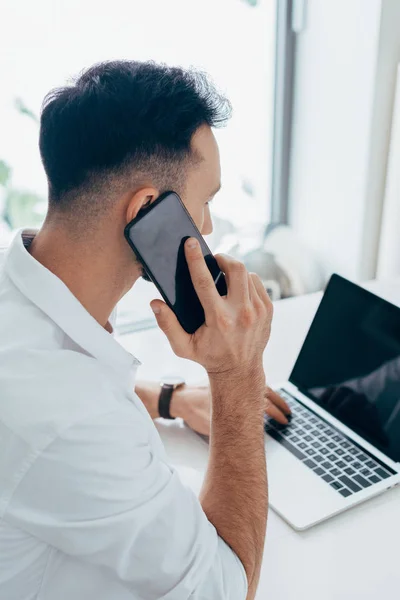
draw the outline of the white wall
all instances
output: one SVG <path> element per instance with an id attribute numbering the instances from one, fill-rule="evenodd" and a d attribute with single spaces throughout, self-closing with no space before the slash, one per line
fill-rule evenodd
<path id="1" fill-rule="evenodd" d="M 385 194 L 384 199 L 384 207 L 381 232 L 381 240 L 379 252 L 378 271 L 378 277 L 382 278 L 389 277 L 400 276 L 400 161 L 400 64 L 397 73 L 397 82 L 395 102 L 394 106 L 390 150 Z"/>
<path id="2" fill-rule="evenodd" d="M 370 226 L 374 211 L 366 212 L 367 198 L 374 199 L 367 191 L 371 184 L 370 171 L 377 157 L 371 149 L 372 141 L 376 142 L 380 126 L 386 126 L 386 136 L 389 140 L 390 108 L 390 89 L 384 98 L 376 97 L 376 81 L 386 85 L 386 78 L 376 76 L 380 69 L 382 6 L 400 7 L 398 0 L 308 0 L 306 28 L 298 37 L 294 102 L 291 176 L 290 181 L 290 222 L 297 232 L 318 254 L 325 264 L 327 275 L 333 270 L 353 279 L 369 277 L 368 268 L 372 264 L 363 257 L 363 244 L 369 240 L 363 236 L 364 225 Z M 379 185 L 383 186 L 386 158 L 377 164 L 374 177 L 381 177 Z M 380 150 L 385 147 L 385 136 L 380 136 Z M 399 30 L 399 19 L 391 24 L 392 28 Z M 375 199 L 380 190 L 378 184 L 374 191 Z"/>
<path id="3" fill-rule="evenodd" d="M 378 264 L 381 247 L 386 242 L 382 238 L 387 232 L 381 225 L 386 202 L 390 202 L 390 195 L 393 185 L 388 192 L 388 197 L 385 196 L 385 187 L 389 175 L 388 168 L 390 148 L 394 119 L 394 107 L 396 94 L 398 65 L 400 60 L 400 0 L 383 0 L 382 5 L 378 53 L 374 93 L 374 102 L 369 144 L 369 156 L 365 192 L 365 200 L 364 223 L 360 262 L 360 276 L 363 280 L 379 274 Z M 400 242 L 393 250 L 400 254 Z M 397 195 L 397 203 L 400 203 L 400 197 Z M 399 168 L 398 161 L 395 168 Z M 386 213 L 390 215 L 390 208 Z"/>

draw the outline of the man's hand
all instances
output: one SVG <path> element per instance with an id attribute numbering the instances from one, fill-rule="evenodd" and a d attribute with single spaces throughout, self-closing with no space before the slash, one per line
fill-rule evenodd
<path id="1" fill-rule="evenodd" d="M 228 290 L 227 296 L 220 297 L 211 274 L 206 265 L 199 242 L 193 237 L 185 242 L 185 255 L 194 287 L 205 312 L 205 322 L 194 334 L 188 334 L 181 326 L 172 310 L 162 300 L 152 300 L 151 305 L 159 326 L 167 337 L 175 354 L 179 357 L 192 360 L 203 366 L 212 380 L 243 381 L 244 378 L 256 378 L 260 381 L 264 379 L 262 360 L 262 355 L 269 338 L 273 311 L 272 303 L 260 279 L 256 274 L 247 272 L 243 264 L 228 256 L 217 254 L 216 258 L 221 269 L 225 274 Z"/>
<path id="2" fill-rule="evenodd" d="M 190 427 L 195 431 L 206 436 L 210 434 L 211 418 L 211 395 L 209 385 L 189 386 L 186 385 L 174 391 L 171 402 L 170 411 L 172 416 L 182 418 L 186 423 Z M 267 386 L 265 387 L 265 403 L 264 407 L 265 413 L 283 425 L 288 423 L 288 417 L 291 413 L 289 407 L 283 399 L 277 393 Z M 137 382 L 135 390 L 153 419 L 159 418 L 158 403 L 160 392 L 160 387 L 159 383 L 148 381 Z"/>
<path id="3" fill-rule="evenodd" d="M 185 255 L 193 284 L 205 312 L 205 322 L 192 336 L 184 331 L 172 310 L 159 299 L 151 302 L 159 326 L 166 335 L 174 352 L 180 357 L 192 360 L 202 365 L 208 373 L 212 398 L 212 411 L 209 461 L 199 500 L 207 517 L 220 536 L 241 560 L 247 575 L 248 587 L 247 600 L 254 600 L 259 578 L 265 538 L 268 503 L 263 414 L 265 407 L 265 377 L 263 365 L 263 353 L 269 338 L 273 309 L 272 304 L 259 277 L 247 272 L 243 264 L 229 257 L 217 256 L 217 261 L 227 280 L 227 296 L 220 296 L 204 259 L 199 243 L 192 238 L 185 243 Z"/>
<path id="4" fill-rule="evenodd" d="M 200 434 L 206 435 L 210 435 L 211 417 L 211 394 L 208 386 L 185 386 L 174 391 L 171 404 L 171 415 L 183 418 L 187 425 Z M 277 393 L 267 386 L 265 387 L 265 412 L 273 419 L 282 424 L 288 424 L 288 416 L 291 412 L 289 407 L 286 403 Z"/>

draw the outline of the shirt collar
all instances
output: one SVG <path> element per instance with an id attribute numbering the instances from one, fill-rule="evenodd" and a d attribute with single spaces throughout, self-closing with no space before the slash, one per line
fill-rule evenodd
<path id="1" fill-rule="evenodd" d="M 131 375 L 141 363 L 121 346 L 88 312 L 60 279 L 40 263 L 28 252 L 27 248 L 37 232 L 30 230 L 21 230 L 17 234 L 7 252 L 4 265 L 4 270 L 21 293 L 37 306 L 69 336 L 74 342 L 104 365 L 113 369 L 120 376 L 128 371 Z"/>

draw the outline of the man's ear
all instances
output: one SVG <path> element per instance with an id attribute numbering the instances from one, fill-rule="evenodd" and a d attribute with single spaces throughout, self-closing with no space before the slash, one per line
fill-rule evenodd
<path id="1" fill-rule="evenodd" d="M 126 213 L 126 217 L 127 223 L 131 222 L 137 215 L 141 209 L 155 201 L 159 196 L 159 190 L 153 187 L 144 187 L 134 192 L 130 197 L 128 201 Z"/>

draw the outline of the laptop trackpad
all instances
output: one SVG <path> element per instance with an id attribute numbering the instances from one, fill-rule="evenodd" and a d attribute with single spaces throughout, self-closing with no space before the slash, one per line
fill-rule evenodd
<path id="1" fill-rule="evenodd" d="M 327 483 L 316 475 L 276 441 L 266 435 L 266 452 L 269 487 L 269 496 L 270 506 L 296 529 L 304 529 L 326 518 L 336 512 L 342 510 L 346 500 Z"/>

